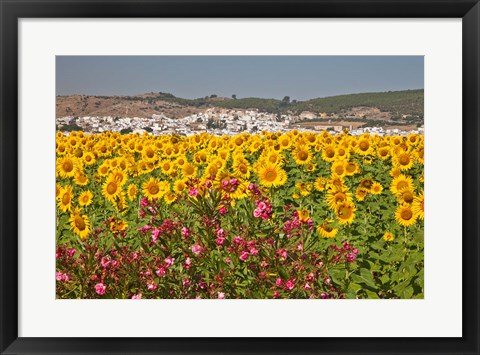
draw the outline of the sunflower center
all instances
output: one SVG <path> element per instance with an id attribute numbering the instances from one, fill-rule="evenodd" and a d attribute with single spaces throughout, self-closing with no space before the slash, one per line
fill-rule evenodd
<path id="1" fill-rule="evenodd" d="M 346 199 L 346 195 L 343 193 L 340 192 L 335 195 L 335 200 L 338 204 L 338 202 L 342 202 Z"/>
<path id="2" fill-rule="evenodd" d="M 328 225 L 322 225 L 322 227 L 326 232 L 330 232 L 334 229 Z"/>
<path id="3" fill-rule="evenodd" d="M 187 166 L 185 170 L 186 175 L 192 175 L 194 172 L 194 168 L 191 166 Z"/>
<path id="4" fill-rule="evenodd" d="M 327 149 L 325 153 L 327 154 L 325 155 L 329 158 L 331 158 L 335 155 L 335 151 L 334 150 L 329 148 L 330 149 Z"/>
<path id="5" fill-rule="evenodd" d="M 360 149 L 363 151 L 364 151 L 368 150 L 369 146 L 369 143 L 366 141 L 362 141 L 359 145 Z"/>
<path id="6" fill-rule="evenodd" d="M 354 172 L 356 167 L 355 166 L 354 164 L 348 164 L 346 168 L 346 170 L 350 173 Z"/>
<path id="7" fill-rule="evenodd" d="M 149 193 L 153 195 L 157 194 L 159 191 L 159 187 L 155 184 L 156 185 L 151 185 L 148 189 Z"/>
<path id="8" fill-rule="evenodd" d="M 397 185 L 397 189 L 402 190 L 400 189 L 406 188 L 408 187 L 408 183 L 404 181 L 400 181 Z"/>
<path id="9" fill-rule="evenodd" d="M 241 164 L 239 167 L 239 169 L 242 174 L 246 174 L 248 171 L 248 169 L 245 164 Z"/>
<path id="10" fill-rule="evenodd" d="M 401 214 L 402 219 L 406 220 L 410 220 L 413 216 L 413 214 L 411 210 L 407 209 L 406 209 L 402 211 Z"/>
<path id="11" fill-rule="evenodd" d="M 343 166 L 337 166 L 335 169 L 336 174 L 341 175 L 344 173 L 344 169 Z"/>
<path id="12" fill-rule="evenodd" d="M 75 216 L 75 226 L 81 231 L 85 230 L 86 226 L 84 219 L 80 216 Z"/>
<path id="13" fill-rule="evenodd" d="M 361 186 L 367 189 L 370 189 L 372 186 L 373 182 L 370 180 L 364 180 L 361 185 L 363 185 Z"/>
<path id="14" fill-rule="evenodd" d="M 399 158 L 399 163 L 402 165 L 408 165 L 410 161 L 410 157 L 406 154 L 402 154 Z"/>
<path id="15" fill-rule="evenodd" d="M 403 196 L 404 201 L 408 203 L 412 203 L 414 199 L 414 198 L 413 194 L 409 191 L 407 192 L 405 192 Z"/>
<path id="16" fill-rule="evenodd" d="M 308 159 L 308 152 L 307 152 L 303 150 L 299 152 L 298 155 L 299 160 L 304 161 Z"/>
<path id="17" fill-rule="evenodd" d="M 265 172 L 265 179 L 270 182 L 272 182 L 276 179 L 277 175 L 276 171 L 272 169 L 270 169 Z"/>
<path id="18" fill-rule="evenodd" d="M 62 202 L 64 205 L 68 205 L 66 204 L 70 203 L 70 195 L 67 193 L 65 193 L 62 198 Z"/>
<path id="19" fill-rule="evenodd" d="M 352 212 L 350 208 L 346 207 L 343 207 L 339 209 L 338 214 L 340 218 L 347 219 L 351 216 Z"/>
<path id="20" fill-rule="evenodd" d="M 114 182 L 110 182 L 107 186 L 107 192 L 112 195 L 116 193 L 117 189 L 117 184 Z"/>
<path id="21" fill-rule="evenodd" d="M 152 158 L 154 155 L 154 154 L 153 150 L 151 150 L 149 149 L 146 153 L 146 154 L 148 158 Z"/>
<path id="22" fill-rule="evenodd" d="M 63 163 L 63 170 L 68 173 L 69 171 L 70 173 L 73 169 L 73 163 L 70 161 L 68 160 Z"/>
<path id="23" fill-rule="evenodd" d="M 169 163 L 165 163 L 163 168 L 164 168 L 165 171 L 168 171 L 170 168 L 170 164 Z"/>

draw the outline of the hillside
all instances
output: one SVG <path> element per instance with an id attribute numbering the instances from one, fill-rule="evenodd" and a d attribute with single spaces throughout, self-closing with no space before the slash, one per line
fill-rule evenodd
<path id="1" fill-rule="evenodd" d="M 273 113 L 284 113 L 299 114 L 307 112 L 317 115 L 342 118 L 347 117 L 375 119 L 397 119 L 403 116 L 412 116 L 422 121 L 424 111 L 423 107 L 424 95 L 424 90 L 406 90 L 389 92 L 352 94 L 313 99 L 305 101 L 290 101 L 287 97 L 283 100 L 258 98 L 246 98 L 236 99 L 220 97 L 213 95 L 204 98 L 192 99 L 179 98 L 167 93 L 150 93 L 134 96 L 87 96 L 83 95 L 57 96 L 56 109 L 56 117 L 72 116 L 76 117 L 91 116 L 146 117 L 162 113 L 168 117 L 175 118 L 180 118 L 196 113 L 203 112 L 206 108 L 251 109 Z"/>

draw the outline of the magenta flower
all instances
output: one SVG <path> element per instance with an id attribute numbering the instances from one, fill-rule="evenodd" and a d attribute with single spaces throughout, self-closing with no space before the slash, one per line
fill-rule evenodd
<path id="1" fill-rule="evenodd" d="M 102 257 L 101 262 L 102 267 L 107 268 L 110 264 L 110 256 L 107 255 L 107 256 Z"/>
<path id="2" fill-rule="evenodd" d="M 95 289 L 96 293 L 100 295 L 104 295 L 106 291 L 106 286 L 102 283 L 104 282 L 100 282 L 95 285 Z"/>
<path id="3" fill-rule="evenodd" d="M 221 215 L 225 215 L 227 212 L 227 208 L 224 206 L 223 206 L 219 208 L 219 212 Z"/>
<path id="4" fill-rule="evenodd" d="M 283 280 L 281 278 L 277 278 L 276 280 L 276 284 L 279 288 L 280 287 L 283 285 Z"/>
<path id="5" fill-rule="evenodd" d="M 253 212 L 253 216 L 256 218 L 258 218 L 262 216 L 262 211 L 258 208 L 256 208 Z"/>
<path id="6" fill-rule="evenodd" d="M 160 276 L 164 276 L 166 273 L 166 269 L 163 267 L 159 267 L 156 271 L 157 276 L 162 277 Z"/>
<path id="7" fill-rule="evenodd" d="M 198 242 L 197 244 L 193 245 L 191 249 L 194 254 L 199 255 L 203 250 L 203 249 Z"/>
<path id="8" fill-rule="evenodd" d="M 220 246 L 221 245 L 225 242 L 226 238 L 222 237 L 218 237 L 218 239 L 217 237 L 215 241 L 216 243 L 216 244 Z"/>
<path id="9" fill-rule="evenodd" d="M 224 292 L 218 292 L 218 299 L 224 299 L 225 297 L 225 296 Z"/>
<path id="10" fill-rule="evenodd" d="M 187 227 L 182 227 L 181 232 L 184 237 L 189 237 L 191 232 L 190 231 Z"/>
<path id="11" fill-rule="evenodd" d="M 149 291 L 153 291 L 157 289 L 157 287 L 158 287 L 156 283 L 152 282 L 147 284 L 147 288 Z"/>
<path id="12" fill-rule="evenodd" d="M 160 230 L 156 228 L 154 229 L 153 229 L 151 237 L 152 242 L 155 243 L 157 242 L 159 234 L 160 234 Z"/>
<path id="13" fill-rule="evenodd" d="M 198 196 L 199 192 L 198 189 L 194 188 L 191 188 L 189 191 L 189 195 L 193 197 L 194 197 Z"/>
<path id="14" fill-rule="evenodd" d="M 175 259 L 170 256 L 164 259 L 164 261 L 166 266 L 169 267 L 173 265 L 175 260 Z"/>
<path id="15" fill-rule="evenodd" d="M 249 253 L 250 252 L 244 251 L 243 251 L 240 256 L 240 260 L 245 261 L 248 259 Z"/>
<path id="16" fill-rule="evenodd" d="M 295 286 L 294 281 L 290 279 L 290 280 L 287 281 L 285 285 L 285 286 L 288 290 L 292 290 Z"/>
<path id="17" fill-rule="evenodd" d="M 131 299 L 137 300 L 142 298 L 142 294 L 140 293 L 137 294 L 132 296 Z"/>
<path id="18" fill-rule="evenodd" d="M 69 256 L 72 257 L 76 252 L 75 248 L 70 248 L 68 251 Z"/>

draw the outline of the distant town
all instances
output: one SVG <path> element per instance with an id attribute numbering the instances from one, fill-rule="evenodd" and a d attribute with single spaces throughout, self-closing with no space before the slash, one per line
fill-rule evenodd
<path id="1" fill-rule="evenodd" d="M 238 110 L 211 108 L 199 113 L 195 113 L 182 118 L 170 118 L 163 114 L 153 114 L 150 118 L 138 117 L 96 116 L 72 117 L 74 116 L 57 117 L 56 122 L 57 130 L 66 133 L 73 130 L 81 130 L 85 132 L 96 133 L 111 131 L 126 133 L 142 133 L 147 132 L 153 135 L 161 135 L 176 134 L 184 136 L 188 136 L 204 132 L 216 135 L 235 135 L 242 132 L 257 133 L 262 131 L 279 132 L 287 132 L 293 130 L 316 132 L 327 131 L 338 134 L 346 129 L 353 135 L 360 135 L 367 132 L 379 135 L 406 135 L 412 133 L 424 133 L 424 125 L 408 130 L 397 128 L 387 128 L 376 126 L 359 127 L 352 122 L 346 124 L 324 117 L 317 117 L 312 114 L 295 115 L 291 114 L 284 114 L 280 115 L 256 110 Z"/>

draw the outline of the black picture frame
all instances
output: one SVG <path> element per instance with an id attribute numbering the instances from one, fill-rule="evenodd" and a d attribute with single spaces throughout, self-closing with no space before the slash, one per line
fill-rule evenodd
<path id="1" fill-rule="evenodd" d="M 197 0 L 121 0 L 117 1 L 61 0 L 0 0 L 1 24 L 1 92 L 0 147 L 1 167 L 0 212 L 0 354 L 65 354 L 74 353 L 105 354 L 155 354 L 197 354 L 201 353 L 264 354 L 268 353 L 297 354 L 424 354 L 480 354 L 479 281 L 479 183 L 479 142 L 480 96 L 479 65 L 480 6 L 477 0 L 294 0 Z M 463 290 L 463 336 L 459 338 L 198 338 L 22 338 L 18 337 L 18 180 L 18 19 L 23 18 L 77 18 L 93 18 L 201 17 L 246 18 L 272 17 L 299 18 L 310 17 L 337 18 L 462 18 L 463 90 L 462 182 L 463 186 L 462 248 Z"/>

